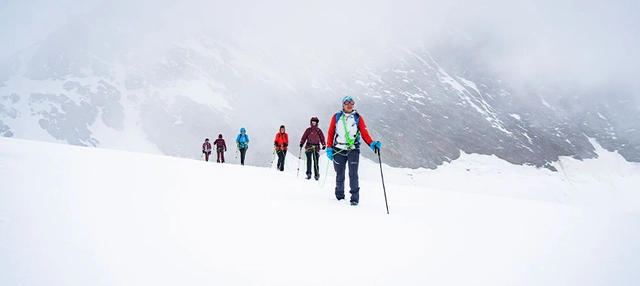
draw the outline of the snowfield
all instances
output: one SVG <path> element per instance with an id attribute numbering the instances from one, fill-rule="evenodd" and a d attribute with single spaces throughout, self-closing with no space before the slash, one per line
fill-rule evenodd
<path id="1" fill-rule="evenodd" d="M 556 166 L 559 172 L 509 164 L 494 157 L 464 154 L 460 159 L 434 170 L 383 168 L 390 214 L 386 213 L 379 163 L 360 158 L 361 198 L 357 208 L 333 197 L 334 175 L 323 155 L 320 182 L 304 180 L 304 162 L 297 178 L 297 149 L 289 152 L 286 171 L 234 164 L 234 152 L 227 152 L 227 163 L 221 164 L 164 156 L 14 139 L 0 138 L 0 285 L 14 286 L 33 285 L 640 285 L 640 217 L 640 165 L 624 161 L 621 156 L 598 148 L 600 159 L 581 161 L 563 158 Z M 252 153 L 248 151 L 247 164 L 251 165 Z"/>

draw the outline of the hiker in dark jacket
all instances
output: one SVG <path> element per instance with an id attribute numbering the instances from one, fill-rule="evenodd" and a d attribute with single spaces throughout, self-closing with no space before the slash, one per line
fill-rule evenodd
<path id="1" fill-rule="evenodd" d="M 344 187 L 345 189 L 345 171 L 348 165 L 349 171 L 350 191 L 351 195 L 350 202 L 352 206 L 357 206 L 359 202 L 359 193 L 358 170 L 360 151 L 360 138 L 374 151 L 381 149 L 381 143 L 373 140 L 370 136 L 363 118 L 354 108 L 355 103 L 351 96 L 347 96 L 342 99 L 343 109 L 339 112 L 334 114 L 330 122 L 328 133 L 328 139 L 327 143 L 329 147 L 325 150 L 329 160 L 333 161 L 334 169 L 336 173 L 336 181 L 335 196 L 339 201 L 345 198 Z"/>
<path id="2" fill-rule="evenodd" d="M 205 156 L 205 161 L 207 161 L 208 162 L 212 147 L 210 143 L 208 138 L 206 138 L 204 143 L 202 145 L 202 152 Z"/>
<path id="3" fill-rule="evenodd" d="M 307 162 L 306 179 L 310 179 L 312 173 L 311 168 L 312 160 L 314 168 L 313 171 L 315 180 L 319 180 L 319 172 L 318 161 L 319 153 L 321 146 L 323 151 L 326 147 L 325 138 L 322 130 L 318 127 L 319 119 L 316 117 L 312 117 L 310 120 L 310 127 L 306 129 L 301 139 L 300 144 L 300 148 L 305 147 L 305 151 Z"/>
<path id="4" fill-rule="evenodd" d="M 281 125 L 278 132 L 275 137 L 274 142 L 274 147 L 276 151 L 278 157 L 277 170 L 284 171 L 286 152 L 287 154 L 288 144 L 289 144 L 288 135 L 285 131 L 285 126 Z"/>
<path id="5" fill-rule="evenodd" d="M 227 150 L 227 148 L 224 140 L 222 134 L 219 134 L 217 139 L 213 143 L 216 148 L 217 155 L 217 159 L 216 162 L 220 163 L 224 163 L 225 161 L 224 154 Z"/>

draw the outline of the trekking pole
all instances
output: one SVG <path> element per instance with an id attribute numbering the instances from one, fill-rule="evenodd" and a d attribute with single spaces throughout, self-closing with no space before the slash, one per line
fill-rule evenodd
<path id="1" fill-rule="evenodd" d="M 238 151 L 238 145 L 236 145 L 236 152 L 235 156 L 234 163 L 237 163 Z"/>
<path id="2" fill-rule="evenodd" d="M 297 170 L 297 177 L 296 175 L 297 179 L 299 176 L 299 172 L 301 159 L 302 147 L 300 147 L 299 157 L 298 158 L 299 160 Z"/>
<path id="3" fill-rule="evenodd" d="M 276 149 L 278 147 L 274 147 L 274 150 L 272 155 L 272 159 L 270 165 L 270 170 L 272 167 L 272 165 L 274 161 L 275 157 Z"/>
<path id="4" fill-rule="evenodd" d="M 380 154 L 380 149 L 376 147 L 374 151 L 376 153 L 377 153 L 379 160 L 381 175 L 382 183 L 384 195 L 386 208 L 387 210 L 387 214 L 389 214 L 389 210 L 387 200 L 386 190 L 385 187 L 383 174 L 382 169 Z"/>

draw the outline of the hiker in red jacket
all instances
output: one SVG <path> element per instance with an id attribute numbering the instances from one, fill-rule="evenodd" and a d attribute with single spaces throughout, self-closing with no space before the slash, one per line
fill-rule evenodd
<path id="1" fill-rule="evenodd" d="M 202 151 L 205 156 L 205 161 L 209 162 L 208 161 L 209 159 L 209 155 L 211 154 L 212 147 L 209 141 L 209 138 L 206 138 L 204 143 L 202 145 Z"/>
<path id="2" fill-rule="evenodd" d="M 224 156 L 224 152 L 228 151 L 224 140 L 222 134 L 219 134 L 217 139 L 214 142 L 214 146 L 216 146 L 217 158 L 217 162 L 220 163 L 224 163 L 225 161 Z"/>
<path id="3" fill-rule="evenodd" d="M 288 139 L 288 135 L 285 131 L 285 126 L 281 125 L 278 132 L 275 137 L 274 143 L 274 147 L 278 156 L 277 169 L 284 172 L 286 152 L 287 154 L 289 140 Z"/>
<path id="4" fill-rule="evenodd" d="M 359 163 L 361 139 L 375 152 L 381 148 L 381 142 L 373 140 L 370 136 L 363 118 L 354 108 L 355 102 L 351 96 L 345 96 L 342 101 L 343 106 L 342 110 L 333 115 L 329 124 L 326 154 L 329 160 L 333 162 L 336 178 L 335 196 L 339 201 L 345 199 L 345 171 L 348 165 L 349 173 L 350 203 L 353 207 L 359 205 L 359 193 L 358 168 Z"/>
<path id="5" fill-rule="evenodd" d="M 326 147 L 324 135 L 322 131 L 318 126 L 319 120 L 317 117 L 312 117 L 310 120 L 310 127 L 306 129 L 301 139 L 300 144 L 301 149 L 306 141 L 305 151 L 307 162 L 306 179 L 310 180 L 312 171 L 311 170 L 311 166 L 312 160 L 314 167 L 314 176 L 315 180 L 319 180 L 319 170 L 318 163 L 320 147 L 321 145 L 323 151 Z"/>

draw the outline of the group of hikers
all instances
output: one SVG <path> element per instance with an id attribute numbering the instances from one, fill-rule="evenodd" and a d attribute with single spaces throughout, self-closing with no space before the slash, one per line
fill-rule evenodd
<path id="1" fill-rule="evenodd" d="M 358 205 L 359 199 L 358 165 L 359 163 L 361 138 L 373 151 L 381 149 L 381 142 L 373 140 L 370 136 L 363 118 L 354 108 L 355 102 L 352 97 L 347 96 L 342 99 L 342 110 L 332 116 L 326 140 L 322 130 L 318 127 L 319 119 L 315 117 L 310 118 L 310 126 L 305 131 L 300 141 L 300 153 L 304 149 L 306 157 L 306 179 L 310 180 L 313 173 L 315 180 L 319 180 L 320 175 L 318 164 L 320 150 L 326 150 L 326 154 L 329 160 L 333 162 L 334 169 L 336 173 L 336 180 L 335 195 L 337 200 L 345 200 L 345 172 L 348 164 L 349 172 L 350 201 L 351 205 Z M 289 139 L 284 125 L 281 125 L 274 139 L 274 151 L 278 157 L 277 167 L 278 171 L 284 171 L 286 156 L 289 144 Z M 248 148 L 249 138 L 243 126 L 235 141 L 237 149 L 240 153 L 241 165 L 244 165 L 246 152 Z M 225 163 L 224 154 L 228 149 L 220 133 L 213 143 L 215 147 L 217 156 L 216 162 Z M 207 162 L 212 151 L 212 147 L 207 137 L 202 146 L 202 151 L 205 156 Z"/>
<path id="2" fill-rule="evenodd" d="M 225 161 L 224 156 L 224 152 L 228 151 L 227 150 L 225 142 L 223 138 L 222 134 L 219 134 L 217 139 L 213 142 L 213 146 L 217 147 L 216 148 L 217 158 L 216 162 L 220 163 L 224 163 Z M 202 146 L 202 152 L 205 157 L 205 161 L 209 162 L 209 157 L 212 151 L 212 146 L 210 142 L 209 143 L 209 138 L 205 138 L 205 141 Z"/>
<path id="3" fill-rule="evenodd" d="M 244 127 L 242 127 L 238 136 L 236 140 L 236 144 L 237 148 L 241 155 L 241 164 L 244 165 L 245 156 L 248 148 L 249 138 Z M 222 134 L 219 134 L 217 139 L 213 142 L 213 146 L 215 146 L 217 157 L 216 162 L 221 163 L 225 162 L 224 154 L 227 150 L 226 144 Z M 209 138 L 205 138 L 205 141 L 202 145 L 202 152 L 205 158 L 205 161 L 209 162 L 209 157 L 212 152 L 212 145 L 209 141 Z"/>

